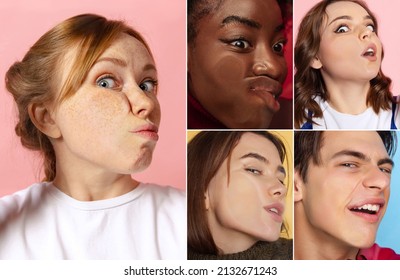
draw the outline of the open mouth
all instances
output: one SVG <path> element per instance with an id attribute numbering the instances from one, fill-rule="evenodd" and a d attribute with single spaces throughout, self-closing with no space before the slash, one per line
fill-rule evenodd
<path id="1" fill-rule="evenodd" d="M 350 211 L 355 212 L 367 214 L 374 215 L 378 214 L 381 207 L 381 205 L 377 204 L 364 204 L 364 205 L 357 207 L 351 208 Z"/>
<path id="2" fill-rule="evenodd" d="M 265 211 L 277 222 L 281 223 L 283 221 L 283 217 L 284 207 L 282 203 L 273 203 L 264 207 Z"/>
<path id="3" fill-rule="evenodd" d="M 375 56 L 375 51 L 374 49 L 370 47 L 370 48 L 367 49 L 363 54 L 363 56 L 371 56 L 371 57 Z"/>
<path id="4" fill-rule="evenodd" d="M 268 211 L 276 214 L 280 215 L 279 210 L 276 208 L 271 208 L 269 209 L 268 210 Z"/>

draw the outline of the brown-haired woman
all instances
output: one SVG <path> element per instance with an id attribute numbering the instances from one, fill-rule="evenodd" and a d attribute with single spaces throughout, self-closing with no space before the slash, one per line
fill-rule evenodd
<path id="1" fill-rule="evenodd" d="M 399 126 L 398 111 L 396 104 L 392 102 L 392 94 L 390 90 L 391 80 L 382 73 L 381 66 L 383 55 L 383 48 L 377 34 L 377 20 L 364 2 L 357 0 L 330 0 L 319 2 L 309 11 L 301 21 L 295 47 L 295 127 L 305 129 L 395 129 Z"/>
<path id="2" fill-rule="evenodd" d="M 158 128 L 160 121 L 160 109 L 157 97 L 157 71 L 150 49 L 140 34 L 121 21 L 113 21 L 97 15 L 85 14 L 65 20 L 43 35 L 31 48 L 22 60 L 11 66 L 6 75 L 6 84 L 18 107 L 19 117 L 16 131 L 25 147 L 40 151 L 44 156 L 45 182 L 35 184 L 20 192 L 0 199 L 0 259 L 146 259 L 185 258 L 184 216 L 185 198 L 182 193 L 172 188 L 163 188 L 156 185 L 141 183 L 131 178 L 131 174 L 144 170 L 151 162 L 152 154 L 158 139 Z"/>
<path id="3" fill-rule="evenodd" d="M 201 132 L 192 139 L 188 145 L 188 259 L 292 259 L 292 241 L 287 239 L 279 238 L 282 230 L 284 230 L 283 221 L 284 204 L 287 188 L 284 184 L 286 172 L 282 164 L 286 154 L 285 147 L 280 139 L 271 133 L 259 131 L 255 132 L 238 131 L 234 132 L 209 132 Z"/>

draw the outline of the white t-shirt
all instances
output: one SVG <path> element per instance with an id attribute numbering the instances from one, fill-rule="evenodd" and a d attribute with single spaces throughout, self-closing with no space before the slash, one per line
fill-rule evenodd
<path id="1" fill-rule="evenodd" d="M 132 191 L 121 196 L 109 199 L 96 201 L 78 201 L 60 191 L 51 183 L 37 183 L 26 189 L 0 199 L 0 259 L 146 259 L 186 259 L 186 199 L 184 193 L 171 187 L 163 187 L 142 183 Z"/>
<path id="2" fill-rule="evenodd" d="M 312 118 L 317 123 L 312 125 L 312 129 L 318 130 L 323 129 L 387 129 L 387 130 L 391 129 L 392 111 L 391 109 L 387 110 L 380 110 L 379 114 L 376 114 L 371 107 L 370 107 L 362 113 L 357 115 L 346 114 L 338 112 L 333 108 L 327 102 L 323 100 L 317 95 L 314 99 L 318 104 L 322 110 L 323 116 L 322 118 Z M 400 128 L 399 105 L 397 105 L 395 113 L 395 124 L 397 128 Z"/>

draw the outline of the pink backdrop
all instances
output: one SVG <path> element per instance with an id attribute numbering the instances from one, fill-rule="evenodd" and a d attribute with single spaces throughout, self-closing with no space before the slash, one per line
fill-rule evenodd
<path id="1" fill-rule="evenodd" d="M 398 48 L 400 44 L 399 30 L 398 29 L 400 25 L 400 18 L 398 12 L 400 8 L 400 1 L 388 0 L 364 0 L 373 13 L 375 14 L 378 20 L 379 36 L 384 46 L 385 56 L 383 60 L 382 67 L 384 74 L 392 79 L 392 91 L 394 95 L 400 95 L 400 73 L 399 69 L 400 59 Z M 297 37 L 298 26 L 305 13 L 315 4 L 320 0 L 294 0 L 294 38 Z"/>
<path id="2" fill-rule="evenodd" d="M 185 100 L 186 84 L 186 27 L 185 23 L 186 11 L 184 0 L 175 1 L 155 0 L 115 0 L 111 1 L 97 0 L 70 0 L 66 1 L 38 0 L 34 1 L 26 0 L 0 0 L 0 23 L 2 34 L 0 41 L 0 177 L 2 181 L 0 188 L 0 197 L 26 187 L 41 178 L 39 158 L 22 147 L 19 140 L 15 135 L 14 128 L 16 121 L 16 112 L 11 95 L 5 90 L 4 79 L 5 73 L 14 61 L 20 60 L 30 47 L 42 34 L 61 21 L 72 16 L 83 13 L 96 13 L 111 18 L 125 20 L 144 35 L 153 51 L 159 72 L 159 98 L 162 110 L 162 118 L 160 130 L 160 139 L 156 149 L 151 167 L 144 172 L 134 177 L 145 182 L 153 182 L 164 185 L 170 185 L 180 188 L 185 188 L 186 130 L 186 104 Z"/>

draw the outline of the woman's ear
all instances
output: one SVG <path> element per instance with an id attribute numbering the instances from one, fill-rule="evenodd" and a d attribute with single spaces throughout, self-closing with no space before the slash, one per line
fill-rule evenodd
<path id="1" fill-rule="evenodd" d="M 302 200 L 303 198 L 303 193 L 304 183 L 298 170 L 295 170 L 294 179 L 294 202 L 297 202 Z"/>
<path id="2" fill-rule="evenodd" d="M 204 192 L 204 197 L 205 209 L 208 210 L 209 210 L 210 206 L 210 203 L 208 191 L 207 189 L 205 193 Z"/>
<path id="3" fill-rule="evenodd" d="M 28 107 L 28 112 L 31 119 L 31 120 L 36 127 L 38 129 L 49 137 L 56 139 L 61 137 L 61 132 L 58 127 L 54 120 L 52 115 L 48 107 L 43 104 L 30 104 Z"/>
<path id="4" fill-rule="evenodd" d="M 315 56 L 310 64 L 311 67 L 315 69 L 320 69 L 322 66 L 322 64 L 320 60 L 317 56 Z"/>

